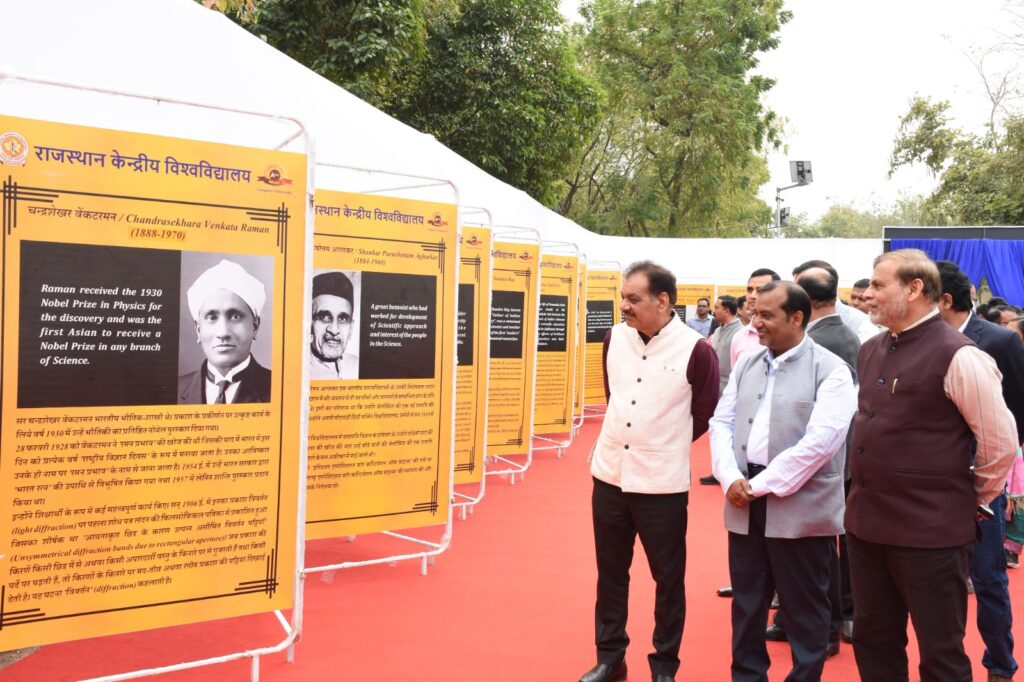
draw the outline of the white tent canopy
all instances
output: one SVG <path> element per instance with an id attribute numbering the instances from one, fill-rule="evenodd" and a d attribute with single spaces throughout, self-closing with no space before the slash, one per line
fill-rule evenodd
<path id="1" fill-rule="evenodd" d="M 786 276 L 795 264 L 813 258 L 827 259 L 838 269 L 844 285 L 869 274 L 871 258 L 882 251 L 882 240 L 787 240 L 643 239 L 595 235 L 538 203 L 523 192 L 497 180 L 428 136 L 386 115 L 261 41 L 222 15 L 189 0 L 132 0 L 20 2 L 2 0 L 7 31 L 0 45 L 0 71 L 4 74 L 290 117 L 300 120 L 313 136 L 318 162 L 452 180 L 458 189 L 462 204 L 488 208 L 495 224 L 537 228 L 545 240 L 576 242 L 591 261 L 654 259 L 674 269 L 681 281 L 739 283 L 756 267 L 771 267 Z M 296 127 L 291 123 L 100 94 L 84 94 L 7 79 L 0 82 L 0 112 L 5 114 L 252 146 L 275 146 L 293 136 Z M 358 186 L 339 187 L 327 177 L 318 178 L 333 189 L 361 190 Z M 284 148 L 299 149 L 297 140 Z"/>

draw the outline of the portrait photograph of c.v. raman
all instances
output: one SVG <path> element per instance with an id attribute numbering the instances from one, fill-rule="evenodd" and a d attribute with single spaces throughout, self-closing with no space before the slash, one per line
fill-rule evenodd
<path id="1" fill-rule="evenodd" d="M 271 383 L 270 353 L 273 267 L 271 257 L 187 252 L 182 254 L 182 292 L 183 298 L 177 403 L 182 404 L 270 403 Z"/>

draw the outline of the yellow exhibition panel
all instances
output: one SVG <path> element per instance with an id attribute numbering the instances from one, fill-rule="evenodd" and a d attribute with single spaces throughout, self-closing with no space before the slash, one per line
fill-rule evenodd
<path id="1" fill-rule="evenodd" d="M 720 297 L 726 295 L 730 295 L 736 298 L 747 295 L 746 285 L 725 285 L 719 284 L 716 288 L 716 297 Z"/>
<path id="2" fill-rule="evenodd" d="M 677 306 L 696 305 L 701 298 L 708 299 L 709 303 L 713 301 L 714 297 L 714 285 L 709 283 L 707 284 L 677 284 Z"/>
<path id="3" fill-rule="evenodd" d="M 538 287 L 540 247 L 536 244 L 495 241 L 493 249 L 493 283 L 490 325 L 490 363 L 488 393 L 487 455 L 523 454 L 529 450 L 536 357 Z"/>
<path id="4" fill-rule="evenodd" d="M 491 233 L 489 229 L 478 227 L 464 227 L 461 234 L 459 280 L 459 318 L 458 325 L 454 468 L 454 483 L 461 484 L 480 482 L 482 478 L 486 432 L 487 376 L 489 353 L 489 324 L 491 285 Z"/>
<path id="5" fill-rule="evenodd" d="M 619 319 L 619 300 L 621 284 L 621 272 L 611 270 L 588 270 L 587 277 L 585 373 L 584 401 L 586 405 L 604 405 L 607 401 L 604 390 L 603 367 L 603 343 L 606 333 Z"/>
<path id="6" fill-rule="evenodd" d="M 0 450 L 0 650 L 288 608 L 292 605 L 300 451 L 302 274 L 306 245 L 305 210 L 306 156 L 6 117 L 0 117 L 0 170 L 3 184 L 2 355 Z"/>
<path id="7" fill-rule="evenodd" d="M 534 408 L 534 435 L 565 433 L 571 431 L 575 366 L 574 361 L 575 353 L 579 258 L 575 256 L 542 255 L 540 276 L 541 286 L 538 320 L 537 363 Z"/>
<path id="8" fill-rule="evenodd" d="M 310 394 L 306 533 L 310 539 L 425 526 L 447 522 L 453 436 L 458 230 L 455 205 L 319 190 L 316 195 L 313 271 L 311 275 Z"/>

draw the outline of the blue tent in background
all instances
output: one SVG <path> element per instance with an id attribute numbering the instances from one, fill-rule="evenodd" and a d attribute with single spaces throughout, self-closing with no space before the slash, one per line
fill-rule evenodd
<path id="1" fill-rule="evenodd" d="M 897 238 L 890 239 L 890 249 L 914 248 L 924 251 L 934 260 L 948 260 L 956 263 L 977 287 L 985 277 L 993 295 L 1002 297 L 1013 305 L 1024 305 L 1024 240 L 998 239 L 947 239 Z"/>

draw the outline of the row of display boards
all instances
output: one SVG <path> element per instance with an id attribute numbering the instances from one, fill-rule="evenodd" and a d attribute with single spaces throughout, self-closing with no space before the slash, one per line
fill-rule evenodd
<path id="1" fill-rule="evenodd" d="M 544 241 L 529 227 L 491 225 L 486 210 L 460 206 L 450 182 L 380 182 L 345 184 L 345 168 L 304 155 L 0 115 L 0 181 L 3 187 L 0 348 L 0 650 L 274 611 L 287 633 L 281 644 L 155 670 L 179 669 L 244 656 L 257 657 L 292 646 L 301 628 L 302 578 L 309 573 L 394 560 L 395 556 L 322 566 L 305 565 L 304 540 L 385 533 L 418 545 L 400 558 L 428 558 L 445 550 L 451 537 L 453 510 L 481 502 L 487 475 L 523 476 L 536 450 L 563 450 L 584 418 L 603 408 L 602 342 L 619 316 L 620 265 L 590 261 L 571 244 Z M 400 192 L 416 186 L 440 188 L 449 200 L 415 200 Z M 711 295 L 712 286 L 680 286 L 680 306 Z M 442 529 L 437 542 L 405 531 L 431 527 Z M 147 669 L 101 679 L 128 679 Z"/>
<path id="2" fill-rule="evenodd" d="M 620 273 L 616 263 L 588 269 L 585 256 L 568 244 L 543 243 L 530 228 L 491 226 L 485 214 L 450 201 L 426 201 L 311 182 L 332 177 L 330 164 L 315 164 L 311 156 L 0 115 L 0 179 L 3 187 L 0 349 L 0 650 L 275 611 L 292 645 L 300 627 L 281 618 L 283 608 L 301 614 L 302 575 L 331 567 L 304 566 L 304 540 L 440 526 L 449 534 L 457 484 L 464 505 L 480 502 L 485 473 L 522 475 L 538 438 L 558 448 L 568 443 L 588 404 L 604 403 L 600 344 L 616 317 Z M 440 552 L 448 540 L 432 543 L 408 537 Z M 236 653 L 257 659 L 266 649 Z"/>

